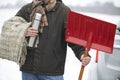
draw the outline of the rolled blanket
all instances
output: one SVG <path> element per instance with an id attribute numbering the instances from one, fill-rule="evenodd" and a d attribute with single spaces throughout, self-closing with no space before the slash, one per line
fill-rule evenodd
<path id="1" fill-rule="evenodd" d="M 25 58 L 27 54 L 26 46 L 27 44 L 25 37 L 26 32 L 27 28 L 31 25 L 31 22 L 29 22 L 29 23 L 22 18 L 22 17 L 15 16 L 9 19 L 10 20 L 5 21 L 3 25 L 2 30 L 0 37 L 0 58 L 1 58 L 13 61 L 20 65 L 20 66 L 24 64 L 26 58 Z"/>

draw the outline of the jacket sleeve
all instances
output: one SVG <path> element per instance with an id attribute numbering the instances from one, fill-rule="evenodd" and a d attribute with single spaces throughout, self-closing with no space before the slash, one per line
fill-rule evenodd
<path id="1" fill-rule="evenodd" d="M 71 48 L 75 54 L 76 57 L 80 60 L 81 57 L 85 50 L 85 47 L 83 46 L 75 45 L 77 44 L 68 43 L 68 46 L 71 47 Z"/>
<path id="2" fill-rule="evenodd" d="M 30 18 L 31 8 L 31 4 L 26 4 L 28 5 L 23 6 L 16 14 L 15 16 L 19 16 L 23 18 L 28 22 L 30 22 Z"/>
<path id="3" fill-rule="evenodd" d="M 80 60 L 81 55 L 84 53 L 85 49 L 85 47 L 76 45 L 77 44 L 68 43 L 68 46 L 71 47 L 71 48 L 75 54 L 78 59 Z M 65 15 L 64 18 L 64 27 L 66 32 L 66 28 L 67 26 L 66 27 L 68 16 L 69 11 L 71 11 L 69 7 L 67 10 L 64 10 Z"/>
<path id="4" fill-rule="evenodd" d="M 24 16 L 25 12 L 25 8 L 23 6 L 16 14 L 15 16 L 19 16 L 23 18 L 25 18 L 25 14 Z"/>

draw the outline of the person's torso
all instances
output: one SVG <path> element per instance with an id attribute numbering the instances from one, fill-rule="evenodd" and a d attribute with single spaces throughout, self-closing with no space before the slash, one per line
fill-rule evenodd
<path id="1" fill-rule="evenodd" d="M 68 8 L 62 3 L 57 3 L 57 4 L 53 10 L 49 12 L 46 12 L 46 14 L 48 22 L 48 26 L 44 27 L 43 32 L 39 34 L 39 43 L 37 48 L 28 48 L 28 53 L 27 55 L 25 64 L 22 66 L 21 70 L 35 73 L 44 74 L 50 74 L 48 75 L 55 74 L 63 74 L 65 60 L 66 54 L 66 45 L 67 45 L 65 41 L 65 25 L 66 21 L 65 21 L 66 19 L 64 18 L 67 18 L 67 14 L 69 10 L 69 8 Z M 27 7 L 25 11 L 26 11 L 24 18 L 29 22 L 30 20 L 29 16 L 31 12 L 31 9 Z M 30 7 L 30 4 L 29 5 Z"/>

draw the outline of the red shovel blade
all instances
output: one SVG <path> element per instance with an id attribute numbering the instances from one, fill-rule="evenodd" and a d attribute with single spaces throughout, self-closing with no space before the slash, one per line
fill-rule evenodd
<path id="1" fill-rule="evenodd" d="M 114 40 L 116 29 L 116 25 L 108 22 L 97 19 L 87 16 L 86 16 L 82 14 L 71 11 L 70 10 L 68 17 L 67 27 L 66 34 L 66 41 L 77 44 L 77 45 L 81 45 L 86 47 L 88 39 L 90 32 L 94 33 L 93 34 L 92 42 L 91 47 L 91 48 L 95 49 L 109 53 L 112 53 Z"/>

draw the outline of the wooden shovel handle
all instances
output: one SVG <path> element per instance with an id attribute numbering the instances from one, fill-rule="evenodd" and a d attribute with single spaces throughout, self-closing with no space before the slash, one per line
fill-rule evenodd
<path id="1" fill-rule="evenodd" d="M 84 70 L 85 67 L 82 65 L 79 76 L 78 80 L 82 80 L 82 78 Z M 88 56 L 88 52 L 87 49 L 84 53 L 84 57 Z"/>
<path id="2" fill-rule="evenodd" d="M 80 72 L 78 80 L 82 80 L 82 78 L 84 70 L 84 68 L 86 67 L 82 66 Z"/>

